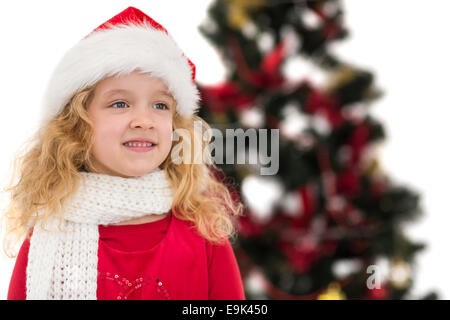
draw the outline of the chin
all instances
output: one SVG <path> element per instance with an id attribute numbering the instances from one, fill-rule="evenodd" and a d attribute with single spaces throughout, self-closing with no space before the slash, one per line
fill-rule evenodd
<path id="1" fill-rule="evenodd" d="M 130 177 L 139 177 L 147 174 L 154 170 L 157 167 L 150 167 L 152 168 L 148 168 L 140 170 L 135 170 L 127 171 L 127 172 L 123 174 Z"/>

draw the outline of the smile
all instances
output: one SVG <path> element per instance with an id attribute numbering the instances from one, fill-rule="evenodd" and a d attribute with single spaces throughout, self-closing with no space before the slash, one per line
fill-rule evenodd
<path id="1" fill-rule="evenodd" d="M 134 144 L 123 144 L 123 146 L 127 149 L 131 151 L 138 152 L 147 152 L 153 150 L 156 146 L 157 145 L 149 144 L 143 144 L 145 143 L 140 144 L 136 144 L 132 143 Z"/>

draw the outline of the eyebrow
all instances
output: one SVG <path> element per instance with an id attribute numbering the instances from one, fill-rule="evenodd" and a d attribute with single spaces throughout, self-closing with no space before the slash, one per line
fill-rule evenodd
<path id="1" fill-rule="evenodd" d="M 114 94 L 119 93 L 130 93 L 132 92 L 125 89 L 112 89 L 114 90 L 110 90 L 104 93 L 103 96 L 105 98 L 109 97 Z M 175 100 L 171 94 L 166 91 L 162 90 L 159 90 L 155 92 L 158 93 L 159 93 L 173 100 Z"/>

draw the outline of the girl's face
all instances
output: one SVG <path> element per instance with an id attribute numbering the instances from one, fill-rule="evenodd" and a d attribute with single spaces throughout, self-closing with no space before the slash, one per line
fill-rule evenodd
<path id="1" fill-rule="evenodd" d="M 94 162 L 100 173 L 123 177 L 134 177 L 141 176 L 150 172 L 161 164 L 167 157 L 170 151 L 172 143 L 172 118 L 175 111 L 175 101 L 162 80 L 135 71 L 127 75 L 118 77 L 108 77 L 99 82 L 95 89 L 93 97 L 87 107 L 87 111 L 94 126 L 94 135 L 93 154 Z M 138 139 L 149 139 L 157 144 L 146 152 L 137 152 L 128 147 L 124 146 L 125 142 Z"/>

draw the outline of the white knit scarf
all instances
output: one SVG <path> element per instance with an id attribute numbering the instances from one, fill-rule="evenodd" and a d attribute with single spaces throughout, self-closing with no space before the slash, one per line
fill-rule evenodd
<path id="1" fill-rule="evenodd" d="M 164 214 L 171 209 L 173 195 L 171 187 L 165 172 L 158 167 L 151 172 L 141 177 L 125 178 L 104 174 L 81 172 L 83 178 L 75 195 L 65 205 L 64 220 L 62 224 L 62 231 L 58 231 L 59 224 L 56 220 L 45 225 L 45 229 L 37 223 L 34 227 L 30 243 L 26 276 L 26 299 L 52 299 L 96 300 L 97 282 L 98 245 L 99 237 L 98 225 L 107 225 L 145 216 L 151 214 Z"/>

